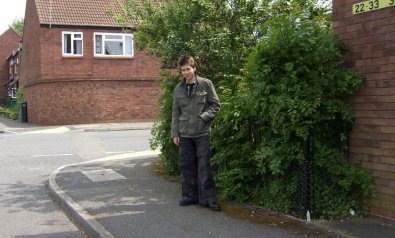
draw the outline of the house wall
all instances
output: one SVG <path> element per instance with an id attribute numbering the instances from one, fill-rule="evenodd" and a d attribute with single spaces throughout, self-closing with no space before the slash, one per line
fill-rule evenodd
<path id="1" fill-rule="evenodd" d="M 90 81 L 82 80 L 80 81 L 73 81 L 51 82 L 31 85 L 25 94 L 28 102 L 28 118 L 29 122 L 48 125 L 75 124 L 105 122 L 142 121 L 152 120 L 155 116 L 157 112 L 156 102 L 159 92 L 159 88 L 156 82 L 152 80 L 119 80 L 115 81 L 107 80 L 96 80 Z"/>
<path id="2" fill-rule="evenodd" d="M 0 37 L 0 103 L 4 103 L 7 102 L 8 95 L 6 86 L 3 85 L 7 83 L 9 75 L 9 68 L 7 58 L 12 52 L 17 50 L 19 45 L 20 36 L 13 30 L 9 29 L 3 33 Z"/>
<path id="3" fill-rule="evenodd" d="M 59 28 L 55 26 L 51 28 L 43 26 L 40 30 L 40 58 L 38 62 L 40 70 L 38 78 L 30 77 L 25 86 L 25 98 L 28 104 L 28 120 L 33 123 L 45 125 L 91 123 L 98 122 L 114 122 L 135 120 L 154 120 L 157 115 L 157 102 L 160 92 L 157 80 L 159 76 L 160 60 L 148 56 L 143 52 L 135 50 L 134 58 L 100 58 L 94 57 L 93 46 L 93 32 L 111 32 L 120 33 L 120 30 L 106 30 L 70 28 Z M 83 57 L 62 57 L 62 31 L 83 32 Z"/>
<path id="4" fill-rule="evenodd" d="M 352 14 L 352 4 L 362 2 L 354 0 L 333 0 L 334 29 L 339 38 L 345 42 L 350 51 L 345 60 L 347 66 L 358 69 L 366 78 L 363 86 L 352 101 L 355 123 L 351 136 L 351 157 L 353 161 L 361 161 L 364 166 L 372 171 L 376 184 L 377 192 L 372 202 L 371 213 L 380 216 L 395 219 L 395 23 L 395 6 L 355 15 Z"/>
<path id="5" fill-rule="evenodd" d="M 40 75 L 40 65 L 41 59 L 40 50 L 41 46 L 40 41 L 40 28 L 39 19 L 37 14 L 37 10 L 35 6 L 34 1 L 28 0 L 26 3 L 26 9 L 25 13 L 23 43 L 21 55 L 20 78 L 20 85 L 24 85 L 35 80 L 39 79 Z"/>
<path id="6" fill-rule="evenodd" d="M 42 26 L 41 31 L 41 75 L 40 80 L 54 80 L 67 79 L 96 78 L 126 80 L 141 80 L 154 79 L 158 77 L 160 62 L 159 60 L 148 56 L 144 53 L 140 51 L 135 51 L 134 58 L 105 58 L 94 57 L 93 40 L 93 32 L 121 33 L 121 30 L 106 30 L 90 29 L 68 28 L 58 28 L 54 27 L 50 29 Z M 83 32 L 83 57 L 62 57 L 62 31 L 77 32 Z"/>

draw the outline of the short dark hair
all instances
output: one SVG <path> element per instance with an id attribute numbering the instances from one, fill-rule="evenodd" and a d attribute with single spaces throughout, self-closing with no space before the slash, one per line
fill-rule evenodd
<path id="1" fill-rule="evenodd" d="M 178 63 L 179 68 L 181 68 L 181 66 L 187 65 L 187 64 L 194 68 L 196 68 L 196 62 L 194 58 L 192 56 L 188 55 L 184 55 L 180 57 Z"/>

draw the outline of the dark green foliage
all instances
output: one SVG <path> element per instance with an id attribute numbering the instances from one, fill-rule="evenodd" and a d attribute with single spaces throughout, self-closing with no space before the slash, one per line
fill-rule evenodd
<path id="1" fill-rule="evenodd" d="M 131 1 L 125 5 L 124 15 L 139 22 L 135 36 L 136 43 L 143 49 L 148 49 L 151 54 L 161 57 L 164 70 L 175 69 L 178 57 L 185 53 L 193 55 L 198 61 L 198 73 L 214 81 L 222 104 L 221 113 L 213 122 L 212 143 L 215 152 L 212 163 L 221 197 L 243 202 L 250 201 L 284 213 L 301 214 L 304 210 L 304 161 L 302 143 L 309 137 L 313 143 L 312 181 L 313 201 L 313 213 L 316 217 L 333 218 L 349 216 L 350 208 L 358 212 L 363 210 L 362 202 L 368 200 L 373 195 L 373 180 L 371 175 L 359 165 L 349 163 L 347 156 L 348 135 L 352 124 L 351 108 L 347 101 L 361 85 L 363 79 L 359 73 L 345 69 L 341 60 L 345 53 L 345 46 L 338 41 L 331 30 L 330 16 L 325 8 L 319 7 L 314 0 L 293 0 L 261 1 L 235 0 L 231 1 L 185 0 L 145 2 L 136 5 Z M 173 90 L 180 77 L 165 73 L 161 80 L 162 95 L 160 100 L 161 116 L 152 131 L 154 137 L 152 147 L 161 149 L 161 157 L 166 173 L 179 174 L 177 148 L 173 145 L 170 137 L 171 109 Z"/>
<path id="2" fill-rule="evenodd" d="M 2 105 L 0 105 L 0 117 L 8 118 L 11 119 L 16 120 L 18 117 L 18 108 L 14 106 L 13 107 Z"/>
<path id="3" fill-rule="evenodd" d="M 173 143 L 170 137 L 171 125 L 171 115 L 173 90 L 180 79 L 176 76 L 169 74 L 163 74 L 162 77 L 165 80 L 162 80 L 160 85 L 162 92 L 159 102 L 160 107 L 161 105 L 160 117 L 162 121 L 156 121 L 152 130 L 153 139 L 151 142 L 151 148 L 156 149 L 160 148 L 161 152 L 161 162 L 162 168 L 164 172 L 170 175 L 174 175 L 180 173 L 178 166 L 178 149 Z"/>
<path id="4" fill-rule="evenodd" d="M 340 59 L 344 54 L 344 48 L 324 22 L 299 16 L 286 15 L 276 17 L 267 22 L 265 35 L 250 55 L 245 68 L 245 76 L 239 85 L 239 92 L 232 100 L 232 108 L 221 115 L 220 122 L 213 134 L 214 138 L 221 138 L 221 142 L 214 143 L 221 148 L 226 148 L 226 153 L 217 153 L 213 162 L 218 167 L 218 183 L 228 185 L 234 183 L 238 185 L 221 187 L 224 198 L 236 199 L 241 201 L 252 200 L 267 207 L 286 213 L 303 210 L 303 164 L 304 160 L 302 146 L 303 141 L 308 138 L 312 138 L 314 150 L 313 167 L 313 215 L 334 218 L 348 216 L 350 209 L 360 211 L 363 200 L 371 197 L 373 192 L 371 175 L 360 166 L 347 161 L 347 143 L 349 130 L 352 122 L 351 107 L 345 99 L 353 94 L 361 84 L 363 79 L 359 73 L 345 69 Z M 223 138 L 226 134 L 235 140 L 224 142 Z"/>

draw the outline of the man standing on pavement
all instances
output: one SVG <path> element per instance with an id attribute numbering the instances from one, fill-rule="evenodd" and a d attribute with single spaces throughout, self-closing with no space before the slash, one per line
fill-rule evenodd
<path id="1" fill-rule="evenodd" d="M 220 108 L 220 103 L 213 84 L 210 80 L 200 77 L 196 73 L 196 63 L 193 57 L 185 55 L 179 58 L 178 65 L 184 80 L 176 86 L 174 93 L 172 111 L 172 135 L 173 143 L 179 147 L 179 164 L 182 176 L 182 198 L 179 202 L 179 206 L 186 206 L 199 203 L 213 211 L 220 211 L 221 209 L 216 200 L 217 194 L 210 164 L 210 140 L 209 136 L 210 128 L 210 123 L 219 112 Z"/>

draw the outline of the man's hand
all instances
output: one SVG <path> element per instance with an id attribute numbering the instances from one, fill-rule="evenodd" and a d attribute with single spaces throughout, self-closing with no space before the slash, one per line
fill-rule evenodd
<path id="1" fill-rule="evenodd" d="M 178 146 L 180 145 L 180 138 L 178 137 L 174 137 L 173 139 L 173 143 Z"/>

